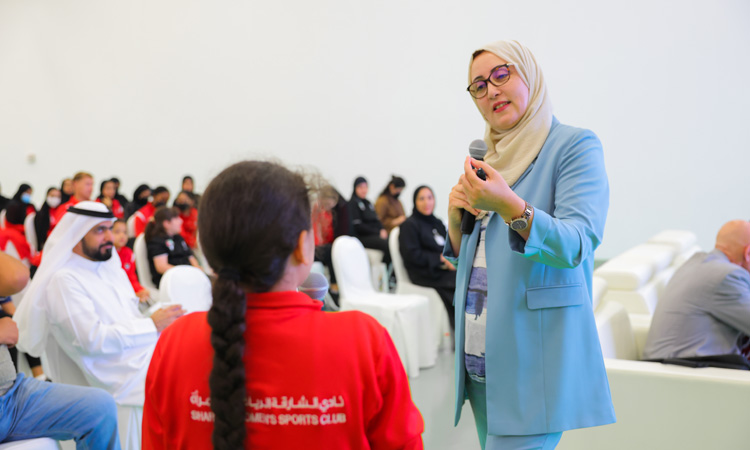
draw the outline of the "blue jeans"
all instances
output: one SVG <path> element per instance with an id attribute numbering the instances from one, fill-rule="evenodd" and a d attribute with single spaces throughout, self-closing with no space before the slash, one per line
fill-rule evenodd
<path id="1" fill-rule="evenodd" d="M 78 449 L 120 449 L 117 427 L 117 412 L 114 400 L 110 394 L 102 389 L 43 382 L 19 374 L 10 390 L 0 397 L 0 442 L 8 442 L 43 437 L 47 437 L 57 440 L 66 440 L 75 439 Z"/>
<path id="2" fill-rule="evenodd" d="M 554 450 L 562 437 L 562 432 L 556 433 L 531 435 L 509 436 L 501 436 L 488 434 L 486 399 L 486 384 L 475 381 L 467 373 L 465 386 L 474 416 L 481 447 L 484 450 Z"/>

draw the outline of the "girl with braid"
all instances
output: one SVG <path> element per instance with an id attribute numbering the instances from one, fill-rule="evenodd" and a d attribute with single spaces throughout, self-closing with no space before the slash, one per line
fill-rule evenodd
<path id="1" fill-rule="evenodd" d="M 188 314 L 163 331 L 154 353 L 147 377 L 143 424 L 143 449 L 213 448 L 218 449 L 422 449 L 423 418 L 411 399 L 407 377 L 387 330 L 369 316 L 359 312 L 322 312 L 322 303 L 296 291 L 307 277 L 314 259 L 314 239 L 308 190 L 302 177 L 274 163 L 251 161 L 238 163 L 224 170 L 211 182 L 203 195 L 198 223 L 201 246 L 210 265 L 219 274 L 213 285 L 213 306 L 209 312 Z M 332 348 L 331 342 L 344 343 Z"/>

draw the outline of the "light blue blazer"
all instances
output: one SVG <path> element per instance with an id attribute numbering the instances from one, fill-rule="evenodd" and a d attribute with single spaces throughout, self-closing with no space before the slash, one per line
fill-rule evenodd
<path id="1" fill-rule="evenodd" d="M 551 131 L 536 160 L 511 188 L 535 209 L 530 235 L 526 242 L 507 227 L 499 215 L 493 213 L 486 230 L 486 248 L 488 295 L 486 338 L 486 368 L 488 433 L 498 435 L 523 435 L 549 433 L 614 423 L 615 417 L 592 308 L 592 275 L 595 249 L 601 243 L 609 201 L 609 190 L 600 141 L 593 132 L 563 125 L 554 117 Z M 471 235 L 463 235 L 457 269 L 455 297 L 456 327 L 456 390 L 455 421 L 457 425 L 465 398 L 465 300 L 479 232 L 478 221 Z M 445 251 L 445 257 L 455 259 L 448 241 Z"/>

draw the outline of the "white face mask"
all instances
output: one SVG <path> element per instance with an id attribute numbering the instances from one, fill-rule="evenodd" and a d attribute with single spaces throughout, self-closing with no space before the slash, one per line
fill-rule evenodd
<path id="1" fill-rule="evenodd" d="M 46 200 L 47 204 L 52 208 L 55 208 L 60 205 L 61 199 L 62 198 L 49 196 Z"/>

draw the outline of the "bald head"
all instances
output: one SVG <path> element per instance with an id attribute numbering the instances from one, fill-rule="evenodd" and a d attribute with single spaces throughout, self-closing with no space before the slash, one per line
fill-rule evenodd
<path id="1" fill-rule="evenodd" d="M 724 224 L 717 234 L 716 243 L 716 248 L 720 250 L 727 255 L 731 262 L 738 264 L 750 269 L 750 261 L 747 260 L 750 258 L 750 222 L 741 220 L 735 220 Z"/>

